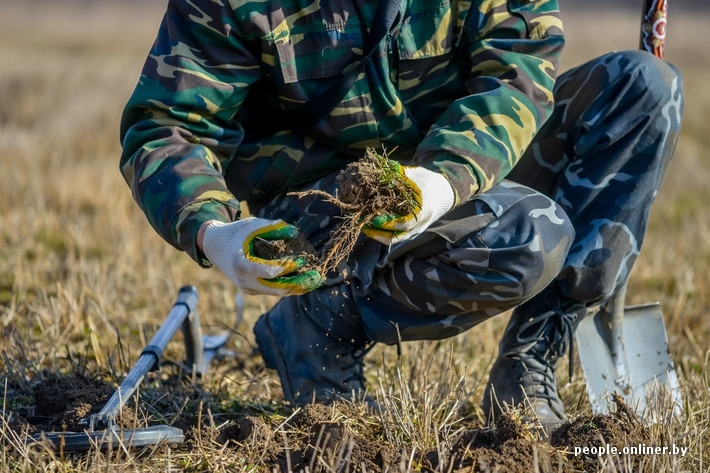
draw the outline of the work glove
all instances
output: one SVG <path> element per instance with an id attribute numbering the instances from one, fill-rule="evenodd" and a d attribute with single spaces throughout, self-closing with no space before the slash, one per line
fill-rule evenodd
<path id="1" fill-rule="evenodd" d="M 363 226 L 363 233 L 373 239 L 387 245 L 410 239 L 426 230 L 432 224 L 453 208 L 455 198 L 453 189 L 446 178 L 441 174 L 422 167 L 400 167 L 408 186 L 413 190 L 416 205 L 413 213 L 406 215 L 383 214 L 377 216 L 367 224 Z"/>
<path id="2" fill-rule="evenodd" d="M 298 271 L 307 263 L 306 257 L 297 255 L 272 260 L 256 257 L 253 251 L 255 238 L 260 238 L 268 240 L 285 240 L 294 239 L 297 235 L 297 228 L 280 220 L 273 220 L 251 217 L 224 224 L 218 221 L 212 221 L 207 224 L 203 241 L 203 249 L 207 259 L 229 277 L 244 294 L 252 295 L 256 294 L 284 296 L 306 293 L 322 285 L 325 279 L 315 270 Z"/>

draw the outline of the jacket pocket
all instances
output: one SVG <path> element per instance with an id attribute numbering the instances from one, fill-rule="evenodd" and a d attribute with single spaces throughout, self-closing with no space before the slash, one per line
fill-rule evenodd
<path id="1" fill-rule="evenodd" d="M 285 40 L 276 41 L 277 65 L 281 72 L 281 76 L 284 84 L 292 84 L 300 81 L 326 78 L 340 75 L 349 65 L 358 61 L 362 58 L 363 50 L 362 32 L 358 21 L 351 19 L 346 23 L 324 24 L 311 24 L 294 28 Z"/>
<path id="2" fill-rule="evenodd" d="M 454 22 L 452 16 L 451 2 L 439 0 L 438 2 L 433 2 L 420 10 L 411 10 L 400 26 L 397 38 L 397 47 L 400 60 L 411 60 L 433 58 L 451 54 L 454 46 Z"/>

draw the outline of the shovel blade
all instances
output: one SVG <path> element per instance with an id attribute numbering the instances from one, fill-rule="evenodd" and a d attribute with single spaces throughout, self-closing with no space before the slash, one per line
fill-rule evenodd
<path id="1" fill-rule="evenodd" d="M 682 407 L 679 384 L 674 366 L 669 352 L 667 335 L 659 302 L 624 308 L 620 333 L 624 335 L 621 343 L 614 344 L 609 338 L 610 321 L 599 312 L 582 320 L 575 334 L 580 362 L 587 382 L 587 390 L 593 413 L 608 414 L 614 402 L 611 395 L 615 393 L 621 396 L 626 404 L 642 419 L 656 423 L 672 407 L 672 414 L 679 414 Z"/>

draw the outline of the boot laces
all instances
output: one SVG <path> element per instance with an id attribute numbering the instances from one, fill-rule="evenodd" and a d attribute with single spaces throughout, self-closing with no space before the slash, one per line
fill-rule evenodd
<path id="1" fill-rule="evenodd" d="M 577 324 L 581 317 L 580 310 L 564 311 L 557 309 L 551 309 L 531 318 L 522 325 L 516 337 L 519 344 L 529 348 L 519 353 L 521 360 L 530 370 L 543 375 L 540 383 L 544 385 L 546 394 L 551 387 L 556 393 L 556 384 L 554 376 L 554 367 L 558 359 L 569 353 L 568 372 L 569 379 L 573 379 L 574 369 L 574 332 Z M 526 336 L 522 335 L 529 331 L 532 332 Z"/>

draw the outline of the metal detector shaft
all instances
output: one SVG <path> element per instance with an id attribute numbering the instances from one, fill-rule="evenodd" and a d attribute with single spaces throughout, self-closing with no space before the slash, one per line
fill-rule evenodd
<path id="1" fill-rule="evenodd" d="M 89 418 L 89 430 L 104 429 L 115 419 L 120 410 L 134 392 L 147 373 L 158 369 L 163 352 L 168 343 L 172 339 L 179 328 L 183 329 L 185 339 L 187 356 L 186 365 L 191 369 L 194 365 L 201 374 L 204 363 L 204 355 L 202 345 L 202 337 L 197 307 L 198 297 L 196 288 L 192 286 L 184 286 L 180 290 L 176 300 L 165 321 L 142 352 L 136 364 L 100 412 Z"/>

